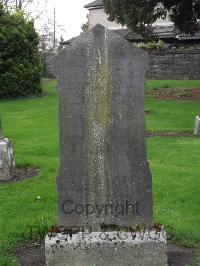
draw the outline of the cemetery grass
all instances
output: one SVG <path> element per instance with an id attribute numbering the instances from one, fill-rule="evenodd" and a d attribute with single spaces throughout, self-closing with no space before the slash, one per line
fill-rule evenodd
<path id="1" fill-rule="evenodd" d="M 162 100 L 153 98 L 152 93 L 151 95 L 153 89 L 160 88 L 166 89 L 173 88 L 200 88 L 200 81 L 196 80 L 182 80 L 178 81 L 174 80 L 168 81 L 170 80 L 159 80 L 155 81 L 153 80 L 147 82 L 146 87 L 146 108 L 150 114 L 147 118 L 147 127 L 148 131 L 153 132 L 177 132 L 184 133 L 182 132 L 192 133 L 194 126 L 194 117 L 200 113 L 199 106 L 200 102 L 196 101 L 186 101 L 166 100 Z"/>
<path id="2" fill-rule="evenodd" d="M 35 226 L 32 236 L 40 238 L 44 236 L 46 227 L 57 224 L 55 180 L 58 168 L 58 133 L 57 110 L 57 96 L 55 88 L 55 81 L 50 81 L 43 86 L 47 96 L 38 98 L 6 102 L 0 102 L 0 111 L 3 121 L 4 135 L 13 139 L 17 166 L 32 166 L 39 169 L 39 176 L 18 183 L 0 184 L 0 255 L 0 265 L 16 265 L 17 263 L 12 255 L 12 251 L 19 243 L 30 239 L 30 227 Z M 148 155 L 153 178 L 154 208 L 154 222 L 165 224 L 169 237 L 173 242 L 188 246 L 200 247 L 200 192 L 199 183 L 200 139 L 193 137 L 164 137 L 159 136 L 147 139 L 148 149 Z M 158 100 L 153 98 L 150 93 L 153 88 L 179 87 L 200 88 L 200 81 L 148 81 L 146 85 L 146 110 L 151 111 L 147 118 L 147 130 L 151 132 L 193 132 L 194 118 L 199 112 L 199 102 L 194 102 Z"/>

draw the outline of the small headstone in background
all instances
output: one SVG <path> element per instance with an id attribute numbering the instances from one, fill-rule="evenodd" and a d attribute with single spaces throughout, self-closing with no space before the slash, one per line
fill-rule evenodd
<path id="1" fill-rule="evenodd" d="M 194 135 L 199 136 L 200 136 L 200 116 L 196 116 L 195 119 L 195 120 Z"/>
<path id="2" fill-rule="evenodd" d="M 15 165 L 12 141 L 9 139 L 3 137 L 2 131 L 1 120 L 0 123 L 0 181 L 8 181 L 12 179 L 13 177 Z"/>

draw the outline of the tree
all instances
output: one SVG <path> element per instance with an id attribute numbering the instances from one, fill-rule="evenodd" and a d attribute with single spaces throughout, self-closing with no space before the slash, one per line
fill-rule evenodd
<path id="1" fill-rule="evenodd" d="M 40 49 L 42 53 L 53 52 L 55 53 L 59 48 L 60 43 L 58 37 L 59 34 L 61 39 L 62 37 L 62 33 L 66 33 L 65 28 L 64 30 L 63 25 L 59 24 L 57 24 L 56 19 L 56 9 L 54 5 L 53 19 L 51 18 L 47 19 L 44 23 L 40 28 L 39 30 L 40 40 Z"/>
<path id="2" fill-rule="evenodd" d="M 40 49 L 42 53 L 47 53 L 45 52 L 53 51 L 55 52 L 58 48 L 59 44 L 59 40 L 56 37 L 55 26 L 58 26 L 53 23 L 50 18 L 42 27 L 39 31 L 40 35 Z"/>
<path id="3" fill-rule="evenodd" d="M 123 25 L 125 25 L 132 30 L 142 33 L 149 29 L 150 26 L 159 18 L 166 18 L 167 15 L 171 21 L 174 22 L 175 27 L 182 32 L 189 33 L 193 33 L 198 30 L 198 19 L 200 19 L 200 0 L 103 0 L 105 11 L 108 14 L 111 21 L 115 21 Z"/>
<path id="4" fill-rule="evenodd" d="M 3 5 L 6 5 L 4 6 L 9 7 L 21 10 L 27 6 L 28 4 L 33 3 L 34 0 L 2 0 Z"/>
<path id="5" fill-rule="evenodd" d="M 5 7 L 10 10 L 14 11 L 19 10 L 23 11 L 24 15 L 26 15 L 27 18 L 30 18 L 35 20 L 39 18 L 41 18 L 42 15 L 47 12 L 46 9 L 47 0 L 0 0 L 0 1 L 3 5 Z"/>
<path id="6" fill-rule="evenodd" d="M 40 36 L 40 49 L 44 52 L 48 52 L 46 51 L 52 50 L 56 51 L 59 45 L 58 36 L 58 34 L 65 32 L 65 31 L 62 26 L 63 25 L 58 25 L 56 22 L 56 11 L 55 2 L 54 5 L 53 14 L 49 14 L 47 0 L 0 0 L 7 9 L 12 11 L 21 10 L 24 14 L 27 19 L 33 19 L 34 21 Z"/>
<path id="7" fill-rule="evenodd" d="M 84 22 L 81 26 L 81 28 L 82 32 L 87 32 L 89 29 L 89 25 L 87 21 L 85 24 Z"/>
<path id="8" fill-rule="evenodd" d="M 35 30 L 33 21 L 27 20 L 19 10 L 15 13 L 11 13 L 7 10 L 0 3 L 0 99 L 9 98 L 14 98 L 21 97 L 29 95 L 37 95 L 42 93 L 40 82 L 41 80 L 41 61 L 38 49 L 39 41 L 39 37 Z"/>

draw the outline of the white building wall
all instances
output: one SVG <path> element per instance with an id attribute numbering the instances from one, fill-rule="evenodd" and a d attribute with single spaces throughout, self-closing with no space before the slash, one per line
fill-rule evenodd
<path id="1" fill-rule="evenodd" d="M 105 13 L 103 8 L 99 8 L 97 9 L 91 9 L 89 10 L 88 19 L 89 25 L 89 29 L 93 28 L 98 23 L 104 26 L 104 27 L 114 29 L 121 28 L 123 27 L 115 22 L 108 21 L 108 17 L 106 13 Z"/>
<path id="2" fill-rule="evenodd" d="M 112 22 L 108 20 L 108 15 L 105 13 L 103 8 L 96 8 L 94 9 L 89 9 L 88 19 L 89 25 L 89 29 L 93 28 L 98 23 L 104 26 L 109 29 L 118 29 L 123 28 L 121 25 L 116 23 L 117 22 Z M 173 23 L 169 21 L 169 19 L 168 18 L 164 20 L 160 18 L 152 25 L 157 26 L 155 25 L 166 26 L 173 25 Z"/>

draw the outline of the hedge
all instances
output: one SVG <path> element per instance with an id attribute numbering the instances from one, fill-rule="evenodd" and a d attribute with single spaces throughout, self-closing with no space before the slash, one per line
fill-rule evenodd
<path id="1" fill-rule="evenodd" d="M 15 98 L 22 97 L 30 95 L 38 95 L 42 93 L 41 84 L 41 70 L 42 72 L 41 60 L 38 48 L 39 42 L 39 37 L 35 30 L 33 21 L 27 20 L 22 13 L 18 11 L 14 13 L 11 13 L 7 10 L 0 3 L 0 99 Z"/>

